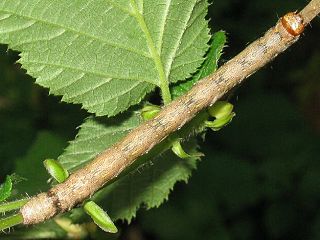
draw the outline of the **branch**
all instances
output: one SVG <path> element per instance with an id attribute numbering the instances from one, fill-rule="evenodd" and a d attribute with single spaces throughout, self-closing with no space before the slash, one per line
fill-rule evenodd
<path id="1" fill-rule="evenodd" d="M 172 102 L 163 108 L 155 118 L 144 123 L 132 131 L 119 142 L 103 152 L 99 155 L 91 162 L 83 168 L 75 172 L 64 182 L 55 186 L 45 193 L 41 193 L 31 199 L 21 208 L 20 213 L 23 215 L 23 224 L 34 224 L 39 223 L 51 218 L 57 214 L 68 211 L 78 204 L 88 198 L 108 182 L 118 176 L 124 169 L 130 165 L 140 156 L 146 153 L 170 134 L 181 128 L 184 124 L 191 120 L 198 112 L 214 103 L 227 92 L 273 59 L 280 53 L 286 50 L 292 44 L 297 41 L 304 27 L 314 18 L 319 14 L 320 8 L 320 0 L 313 0 L 299 13 L 290 13 L 281 18 L 276 25 L 267 31 L 264 36 L 260 38 L 251 44 L 239 54 L 225 64 L 214 73 L 200 81 L 185 95 Z"/>

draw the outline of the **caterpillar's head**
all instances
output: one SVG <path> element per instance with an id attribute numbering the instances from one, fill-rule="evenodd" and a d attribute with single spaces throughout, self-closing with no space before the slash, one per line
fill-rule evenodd
<path id="1" fill-rule="evenodd" d="M 289 12 L 281 18 L 281 22 L 283 26 L 287 31 L 289 33 L 294 36 L 297 36 L 301 34 L 304 30 L 304 22 L 302 17 L 299 13 L 293 12 Z"/>

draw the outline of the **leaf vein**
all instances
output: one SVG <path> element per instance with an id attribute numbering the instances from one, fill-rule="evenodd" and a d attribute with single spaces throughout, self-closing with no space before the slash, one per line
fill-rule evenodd
<path id="1" fill-rule="evenodd" d="M 120 98 L 118 97 L 126 94 L 129 94 L 127 93 L 142 83 L 139 82 L 136 82 L 135 84 L 130 87 L 130 88 L 120 92 L 121 93 L 114 96 L 109 96 L 111 97 L 107 98 L 105 99 L 104 97 L 103 101 L 98 101 L 95 103 L 86 105 L 87 107 L 91 107 L 101 104 L 102 102 L 106 102 L 106 100 L 107 99 L 107 101 L 111 101 L 109 100 Z"/>
<path id="2" fill-rule="evenodd" d="M 106 0 L 112 7 L 117 9 L 132 16 L 133 16 L 133 13 L 127 9 L 126 9 L 122 7 L 118 4 L 113 1 L 109 0 Z"/>
<path id="3" fill-rule="evenodd" d="M 176 45 L 172 48 L 175 50 L 173 50 L 171 55 L 168 59 L 169 64 L 167 65 L 169 66 L 168 69 L 166 76 L 167 80 L 168 79 L 173 62 L 175 58 L 176 57 L 174 57 L 179 49 L 180 45 L 180 43 L 185 33 L 185 30 L 180 36 L 179 41 L 177 41 Z M 194 3 L 193 6 L 191 10 L 189 16 L 188 14 L 188 19 L 185 23 L 184 29 L 186 29 L 189 21 L 190 21 L 191 16 L 193 11 L 195 7 Z"/>
<path id="4" fill-rule="evenodd" d="M 98 76 L 106 78 L 111 78 L 117 80 L 130 80 L 137 81 L 146 82 L 150 83 L 154 85 L 154 84 L 151 80 L 147 79 L 135 78 L 130 77 L 130 79 L 128 78 L 118 76 L 114 76 L 106 75 L 105 73 L 89 71 L 82 68 L 78 68 L 71 66 L 57 64 L 53 63 L 37 61 L 27 61 L 27 63 L 39 64 L 46 65 L 54 67 L 67 69 L 81 72 Z"/>
<path id="5" fill-rule="evenodd" d="M 161 55 L 162 49 L 163 39 L 164 35 L 165 27 L 167 23 L 167 19 L 171 3 L 172 0 L 169 0 L 169 2 L 167 2 L 167 6 L 165 10 L 164 19 L 164 20 L 161 25 L 160 30 L 160 36 L 158 50 L 160 55 Z"/>
<path id="6" fill-rule="evenodd" d="M 201 28 L 198 29 L 200 29 L 197 34 L 195 34 L 193 38 L 190 40 L 189 41 L 187 45 L 186 43 L 186 47 L 182 49 L 180 49 L 179 54 L 178 52 L 175 56 L 175 58 L 177 58 L 182 55 L 183 55 L 183 53 L 189 49 L 191 45 L 192 46 L 193 45 L 195 41 L 202 32 L 203 34 L 204 29 L 207 29 L 207 26 L 206 25 Z M 200 14 L 199 16 L 201 16 Z"/>

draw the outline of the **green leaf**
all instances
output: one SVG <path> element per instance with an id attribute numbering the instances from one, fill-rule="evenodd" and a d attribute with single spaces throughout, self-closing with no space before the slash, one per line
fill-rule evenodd
<path id="1" fill-rule="evenodd" d="M 136 0 L 99 0 L 89 1 L 83 0 L 75 1 L 61 0 L 57 1 L 47 0 L 40 1 L 36 0 L 1 0 L 0 5 L 0 43 L 9 44 L 9 48 L 20 51 L 20 62 L 30 75 L 36 78 L 37 83 L 50 89 L 51 93 L 63 96 L 62 100 L 74 103 L 81 103 L 85 109 L 98 115 L 114 115 L 141 101 L 143 97 L 157 86 L 168 88 L 169 82 L 176 82 L 185 79 L 199 67 L 203 60 L 209 38 L 206 16 L 208 4 L 206 0 L 174 0 L 170 1 Z"/>
<path id="2" fill-rule="evenodd" d="M 0 231 L 3 231 L 8 229 L 16 225 L 23 223 L 23 218 L 21 213 L 20 213 L 1 219 L 0 220 Z"/>
<path id="3" fill-rule="evenodd" d="M 208 52 L 205 60 L 203 64 L 197 73 L 190 79 L 184 82 L 179 83 L 171 87 L 171 93 L 173 98 L 176 98 L 184 94 L 191 89 L 194 84 L 201 79 L 209 75 L 215 71 L 217 71 L 216 70 L 218 66 L 218 61 L 222 55 L 222 51 L 224 47 L 226 42 L 226 38 L 225 33 L 224 31 L 219 31 L 214 34 L 211 41 L 210 48 Z"/>
<path id="4" fill-rule="evenodd" d="M 23 181 L 26 181 L 27 179 L 15 173 L 14 173 L 10 175 L 11 180 L 12 180 L 13 185 L 17 184 Z"/>
<path id="5" fill-rule="evenodd" d="M 83 239 L 80 231 L 67 232 L 62 228 L 54 221 L 53 220 L 49 220 L 49 221 L 35 225 L 31 228 L 32 227 L 18 227 L 14 229 L 16 230 L 9 233 L 11 234 L 2 234 L 1 236 L 1 240 L 11 240 L 42 239 L 66 239 L 74 237 L 73 239 Z M 69 225 L 71 229 L 70 222 L 69 224 Z M 81 226 L 79 226 L 80 230 Z"/>
<path id="6" fill-rule="evenodd" d="M 138 159 L 138 163 L 131 168 L 131 171 L 139 163 L 145 163 L 137 170 L 129 172 L 130 169 L 113 183 L 105 187 L 94 196 L 93 200 L 101 205 L 109 213 L 113 220 L 120 219 L 125 219 L 129 221 L 134 217 L 138 208 L 144 203 L 149 208 L 158 206 L 167 198 L 170 191 L 177 181 L 186 181 L 195 167 L 196 160 L 200 157 L 191 157 L 187 159 L 181 159 L 171 152 L 170 140 L 157 146 L 158 149 L 150 151 L 149 154 Z M 70 143 L 64 154 L 59 157 L 60 163 L 69 170 L 73 171 L 89 161 L 103 150 L 115 143 L 132 129 L 139 125 L 142 120 L 140 112 L 134 112 L 119 115 L 117 119 L 113 118 L 109 119 L 95 118 L 88 118 L 82 126 L 76 139 Z M 190 154 L 195 153 L 197 147 L 196 143 L 190 143 L 186 148 Z M 159 155 L 165 148 L 170 150 Z"/>
<path id="7" fill-rule="evenodd" d="M 34 142 L 30 147 L 29 151 L 27 152 L 25 156 L 16 160 L 16 167 L 15 172 L 21 176 L 26 178 L 28 181 L 21 181 L 17 187 L 20 193 L 25 194 L 23 193 L 34 194 L 39 193 L 40 190 L 45 190 L 49 188 L 47 181 L 49 177 L 47 172 L 45 168 L 42 163 L 46 158 L 55 158 L 59 155 L 66 144 L 66 141 L 62 139 L 58 136 L 50 132 L 46 131 L 41 131 L 38 135 Z"/>
<path id="8" fill-rule="evenodd" d="M 12 186 L 13 184 L 10 176 L 7 176 L 5 181 L 4 183 L 0 185 L 0 202 L 3 201 L 9 197 L 10 197 L 12 189 Z"/>

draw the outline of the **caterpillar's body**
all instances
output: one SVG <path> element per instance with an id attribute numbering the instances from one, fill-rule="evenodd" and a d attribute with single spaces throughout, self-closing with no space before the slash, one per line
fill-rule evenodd
<path id="1" fill-rule="evenodd" d="M 85 167 L 75 172 L 64 182 L 55 186 L 47 193 L 42 193 L 34 197 L 20 210 L 24 220 L 24 224 L 33 224 L 38 223 L 50 218 L 58 213 L 68 211 L 76 205 L 82 202 L 112 179 L 118 176 L 120 172 L 133 163 L 136 158 L 144 154 L 170 134 L 181 128 L 184 124 L 192 119 L 198 112 L 214 103 L 228 91 L 265 65 L 295 42 L 303 30 L 305 23 L 301 15 L 294 13 L 290 13 L 279 20 L 275 27 L 266 32 L 264 36 L 252 43 L 244 50 L 239 54 L 221 67 L 214 73 L 198 82 L 188 93 L 167 105 L 153 118 L 145 122 L 131 132 L 119 142 L 99 155 Z M 304 11 L 308 11 L 313 6 L 309 4 Z M 315 17 L 318 12 L 314 12 L 312 16 Z M 313 19 L 309 16 L 308 20 Z"/>

